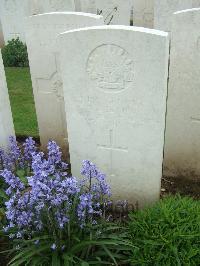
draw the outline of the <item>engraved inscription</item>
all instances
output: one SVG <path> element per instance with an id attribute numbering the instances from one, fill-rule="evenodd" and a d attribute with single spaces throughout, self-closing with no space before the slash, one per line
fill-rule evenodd
<path id="1" fill-rule="evenodd" d="M 100 46 L 93 50 L 89 57 L 86 70 L 91 80 L 95 83 L 96 87 L 105 91 L 109 92 L 116 92 L 121 91 L 127 88 L 127 83 L 133 82 L 134 76 L 134 66 L 133 61 L 130 57 L 127 51 L 119 46 L 111 44 L 105 44 Z"/>
<path id="2" fill-rule="evenodd" d="M 62 99 L 64 98 L 63 93 L 63 86 L 61 78 L 57 71 L 56 73 L 53 73 L 49 79 L 45 79 L 39 78 L 35 80 L 37 80 L 38 88 L 38 92 L 45 93 L 53 93 L 58 99 Z"/>
<path id="3" fill-rule="evenodd" d="M 114 133 L 112 128 L 109 133 L 110 140 L 110 144 L 109 146 L 105 145 L 98 145 L 98 148 L 101 149 L 109 151 L 110 165 L 110 177 L 114 177 L 115 176 L 114 172 L 113 161 L 113 152 L 118 152 L 127 153 L 128 151 L 127 147 L 115 147 L 113 141 L 113 135 Z"/>
<path id="4" fill-rule="evenodd" d="M 59 74 L 58 75 L 58 71 L 54 76 L 52 80 L 52 90 L 55 94 L 58 97 L 56 98 L 64 99 L 63 90 L 63 85 L 62 80 Z"/>

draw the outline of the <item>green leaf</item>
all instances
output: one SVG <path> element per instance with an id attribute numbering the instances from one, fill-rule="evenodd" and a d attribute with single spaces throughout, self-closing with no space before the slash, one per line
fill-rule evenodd
<path id="1" fill-rule="evenodd" d="M 3 189 L 0 189 L 0 197 L 6 200 L 8 200 L 9 197 L 8 197 Z"/>
<path id="2" fill-rule="evenodd" d="M 61 262 L 59 256 L 60 255 L 56 252 L 53 252 L 52 257 L 52 266 L 61 266 Z"/>
<path id="3" fill-rule="evenodd" d="M 89 266 L 89 263 L 85 262 L 83 262 L 82 261 L 81 266 Z"/>
<path id="4" fill-rule="evenodd" d="M 27 186 L 28 185 L 28 181 L 26 177 L 26 171 L 22 169 L 18 170 L 17 170 L 16 174 L 19 178 L 24 184 L 25 185 Z"/>
<path id="5" fill-rule="evenodd" d="M 115 265 L 118 265 L 115 258 L 114 257 L 114 256 L 110 251 L 105 245 L 102 245 L 103 248 L 107 254 L 113 261 Z"/>

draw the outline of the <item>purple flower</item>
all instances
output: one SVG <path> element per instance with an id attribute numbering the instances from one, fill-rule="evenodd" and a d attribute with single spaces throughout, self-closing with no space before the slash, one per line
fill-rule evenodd
<path id="1" fill-rule="evenodd" d="M 103 194 L 104 195 L 109 197 L 111 196 L 111 192 L 110 187 L 107 183 L 105 174 L 101 173 L 97 167 L 91 162 L 87 160 L 84 160 L 83 163 L 81 171 L 81 174 L 85 176 L 87 180 L 91 180 L 92 179 L 96 181 L 95 183 L 93 180 L 92 184 L 93 183 L 90 189 L 95 193 L 95 197 L 98 198 Z M 83 185 L 85 182 L 84 180 Z"/>
<path id="2" fill-rule="evenodd" d="M 32 137 L 30 137 L 26 139 L 24 145 L 23 143 L 24 151 L 24 157 L 27 162 L 31 161 L 32 159 L 32 155 L 36 153 L 36 149 L 35 142 Z"/>
<path id="3" fill-rule="evenodd" d="M 15 166 L 18 165 L 21 167 L 23 167 L 23 162 L 24 164 L 20 148 L 19 147 L 15 138 L 16 137 L 10 136 L 9 138 L 10 150 L 9 155 L 8 155 L 10 159 L 10 160 Z"/>
<path id="4" fill-rule="evenodd" d="M 98 170 L 94 164 L 88 160 L 84 160 L 82 164 L 81 174 L 89 179 L 97 176 L 98 172 Z"/>
<path id="5" fill-rule="evenodd" d="M 67 217 L 64 211 L 57 211 L 56 213 L 56 217 L 59 227 L 59 228 L 63 229 L 65 225 L 65 224 L 69 222 L 69 217 Z"/>
<path id="6" fill-rule="evenodd" d="M 13 166 L 13 164 L 10 157 L 0 148 L 0 168 L 2 169 L 6 169 L 11 170 Z"/>
<path id="7" fill-rule="evenodd" d="M 0 148 L 0 169 L 2 169 L 4 165 L 5 154 L 4 150 Z"/>
<path id="8" fill-rule="evenodd" d="M 61 158 L 62 156 L 62 152 L 61 154 L 59 146 L 56 143 L 55 141 L 49 141 L 48 146 L 47 144 L 48 154 L 48 160 L 50 164 L 58 164 L 62 162 Z"/>
<path id="9" fill-rule="evenodd" d="M 94 212 L 93 205 L 93 200 L 92 202 L 93 196 L 93 195 L 89 193 L 84 194 L 80 195 L 79 200 L 80 200 L 79 204 L 77 208 L 77 214 L 80 222 L 82 226 L 84 226 L 88 217 L 91 217 Z"/>
<path id="10" fill-rule="evenodd" d="M 67 224 L 73 219 L 72 223 L 78 227 L 87 226 L 87 223 L 94 225 L 98 224 L 98 217 L 102 215 L 104 207 L 108 201 L 111 194 L 109 185 L 107 184 L 105 175 L 101 173 L 93 163 L 87 160 L 83 162 L 81 173 L 84 177 L 82 182 L 78 181 L 77 178 L 68 175 L 67 171 L 68 165 L 62 161 L 62 154 L 60 149 L 54 141 L 50 141 L 47 148 L 48 152 L 47 156 L 42 152 L 37 151 L 33 138 L 28 138 L 23 145 L 23 151 L 22 153 L 14 137 L 10 137 L 11 149 L 8 154 L 0 149 L 0 161 L 2 170 L 0 174 L 4 181 L 6 186 L 6 193 L 9 197 L 9 201 L 5 202 L 6 210 L 7 225 L 3 230 L 8 232 L 13 228 L 17 229 L 17 234 L 13 237 L 20 238 L 30 239 L 37 236 L 42 230 L 52 232 L 52 224 L 55 231 L 59 236 L 61 231 L 65 232 Z M 18 177 L 18 170 L 23 166 L 24 173 L 29 172 L 29 176 Z M 51 247 L 54 250 L 58 247 L 53 243 Z M 26 171 L 28 165 L 30 171 Z M 35 245 L 39 242 L 35 240 Z"/>
<path id="11" fill-rule="evenodd" d="M 55 243 L 54 242 L 51 246 L 52 251 L 53 250 L 56 250 L 57 247 Z"/>
<path id="12" fill-rule="evenodd" d="M 18 177 L 11 173 L 13 172 L 10 171 L 5 169 L 5 170 L 1 172 L 1 176 L 3 177 L 6 184 L 9 185 L 8 189 L 6 190 L 6 194 L 9 195 L 10 195 L 15 192 L 18 191 L 23 190 L 25 188 L 23 183 L 22 183 Z"/>

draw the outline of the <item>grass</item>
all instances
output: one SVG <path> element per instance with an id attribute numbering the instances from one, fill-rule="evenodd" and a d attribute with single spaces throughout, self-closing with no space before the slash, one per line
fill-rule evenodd
<path id="1" fill-rule="evenodd" d="M 196 201 L 191 198 L 183 197 L 178 195 L 174 197 L 168 197 L 160 201 L 154 206 L 130 215 L 131 219 L 130 228 L 131 239 L 134 246 L 131 257 L 132 265 L 142 266 L 141 265 L 149 266 L 153 265 L 158 266 L 195 265 L 193 266 L 200 265 L 200 201 Z"/>
<path id="2" fill-rule="evenodd" d="M 30 75 L 29 68 L 23 68 L 7 67 L 5 69 L 10 100 L 15 129 L 16 135 L 17 137 L 21 137 L 32 136 L 38 138 L 39 134 L 38 129 L 36 114 L 32 89 L 31 79 Z"/>

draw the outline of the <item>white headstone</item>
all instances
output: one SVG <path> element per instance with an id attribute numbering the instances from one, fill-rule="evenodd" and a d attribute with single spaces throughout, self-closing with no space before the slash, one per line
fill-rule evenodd
<path id="1" fill-rule="evenodd" d="M 7 149 L 8 147 L 8 142 L 9 136 L 14 136 L 14 128 L 13 124 L 11 111 L 9 99 L 8 92 L 5 75 L 3 63 L 1 54 L 1 50 L 0 53 L 0 147 L 3 148 Z"/>
<path id="2" fill-rule="evenodd" d="M 126 199 L 133 203 L 139 202 L 139 207 L 159 199 L 162 170 L 165 120 L 168 68 L 169 45 L 167 33 L 141 28 L 121 26 L 101 26 L 72 31 L 61 34 L 61 55 L 62 61 L 61 66 L 64 88 L 65 105 L 67 116 L 71 163 L 73 175 L 78 176 L 82 160 L 87 159 L 92 161 L 106 174 L 112 187 L 114 199 Z M 66 62 L 71 62 L 70 67 L 66 67 Z"/>
<path id="3" fill-rule="evenodd" d="M 170 31 L 171 27 L 172 16 L 174 12 L 182 10 L 196 7 L 200 7 L 200 0 L 153 0 L 155 1 L 154 8 L 154 15 L 155 13 L 154 22 L 154 28 L 161 30 Z"/>
<path id="4" fill-rule="evenodd" d="M 28 0 L 28 14 L 31 15 L 35 15 L 44 13 L 62 11 L 62 12 L 71 11 L 75 11 L 75 5 L 74 0 L 35 0 Z"/>
<path id="5" fill-rule="evenodd" d="M 103 25 L 103 18 L 100 16 L 82 13 L 64 12 L 57 12 L 34 16 L 27 18 L 26 36 L 31 73 L 34 95 L 41 142 L 43 148 L 47 144 L 48 140 L 52 139 L 56 141 L 66 153 L 67 151 L 67 132 L 63 98 L 62 80 L 60 75 L 59 52 L 59 48 L 56 39 L 59 33 L 68 30 L 87 26 L 98 25 Z M 70 69 L 71 62 L 66 62 L 66 66 Z"/>
<path id="6" fill-rule="evenodd" d="M 96 0 L 96 4 L 97 14 L 103 15 L 105 23 L 105 24 L 120 25 L 130 25 L 131 9 L 132 7 L 131 0 Z"/>
<path id="7" fill-rule="evenodd" d="M 75 7 L 76 11 L 90 13 L 92 13 L 96 14 L 97 11 L 96 6 L 96 0 L 75 0 Z"/>
<path id="8" fill-rule="evenodd" d="M 200 87 L 200 16 L 200 8 L 178 12 L 173 15 L 171 31 L 171 56 L 170 63 L 169 86 L 167 122 L 166 134 L 165 157 L 165 161 L 164 165 L 165 171 L 165 175 L 176 176 L 180 177 L 185 176 L 189 178 L 200 176 L 200 103 L 200 95 L 199 91 Z"/>
<path id="9" fill-rule="evenodd" d="M 25 15 L 25 11 L 26 1 L 28 0 L 0 0 L 0 15 L 2 26 L 4 37 L 4 39 L 6 43 L 10 40 L 19 37 L 24 43 L 25 41 L 24 26 Z"/>
<path id="10" fill-rule="evenodd" d="M 133 0 L 133 25 L 136 26 L 144 27 L 149 28 L 153 28 L 154 22 L 154 0 Z M 164 0 L 158 0 L 161 2 Z"/>
<path id="11" fill-rule="evenodd" d="M 4 40 L 3 31 L 1 23 L 1 19 L 0 21 L 0 48 L 2 48 L 5 44 Z"/>

